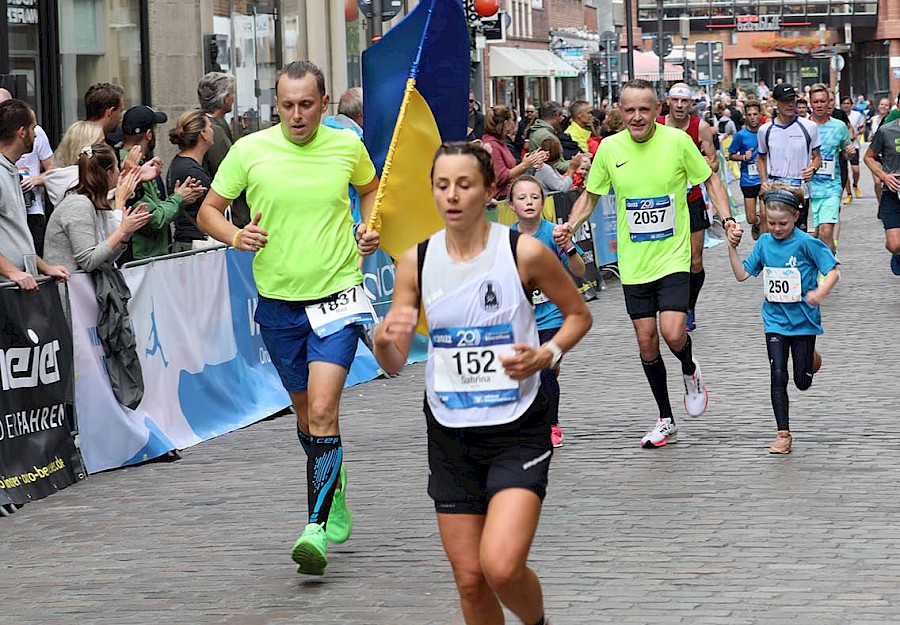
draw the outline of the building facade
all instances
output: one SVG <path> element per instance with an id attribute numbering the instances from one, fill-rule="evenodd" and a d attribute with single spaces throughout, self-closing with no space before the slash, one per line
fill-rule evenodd
<path id="1" fill-rule="evenodd" d="M 361 17 L 343 3 L 323 0 L 0 0 L 0 33 L 0 71 L 4 85 L 33 107 L 55 146 L 69 124 L 84 116 L 83 94 L 92 83 L 111 82 L 124 86 L 126 107 L 144 103 L 167 113 L 170 126 L 184 110 L 197 107 L 196 84 L 207 70 L 216 69 L 233 73 L 236 78 L 236 97 L 233 124 L 238 133 L 267 125 L 274 117 L 274 78 L 278 68 L 288 61 L 308 57 L 322 67 L 330 93 L 339 95 L 347 88 L 353 68 L 351 54 L 355 49 L 357 66 Z M 167 141 L 159 140 L 157 150 L 164 158 L 174 153 Z M 348 43 L 348 32 L 354 39 Z"/>
<path id="2" fill-rule="evenodd" d="M 800 86 L 818 82 L 830 84 L 845 94 L 864 94 L 871 99 L 883 94 L 900 92 L 900 2 L 892 0 L 692 0 L 633 0 L 639 29 L 645 38 L 656 32 L 659 18 L 658 5 L 662 5 L 663 29 L 679 46 L 684 25 L 689 25 L 689 38 L 683 42 L 689 58 L 697 41 L 720 41 L 724 44 L 725 84 L 757 84 L 763 79 L 770 87 L 780 81 Z"/>

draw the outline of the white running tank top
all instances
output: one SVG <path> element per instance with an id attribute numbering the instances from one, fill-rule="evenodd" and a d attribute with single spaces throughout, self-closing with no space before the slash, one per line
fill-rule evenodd
<path id="1" fill-rule="evenodd" d="M 539 387 L 539 373 L 516 382 L 507 377 L 499 360 L 499 355 L 513 353 L 509 345 L 523 343 L 536 348 L 539 342 L 532 303 L 526 297 L 511 248 L 509 228 L 492 223 L 486 250 L 469 261 L 454 261 L 447 252 L 445 230 L 431 236 L 422 268 L 420 289 L 428 323 L 430 336 L 426 372 L 426 397 L 435 418 L 442 426 L 457 428 L 499 425 L 515 421 L 532 405 Z"/>

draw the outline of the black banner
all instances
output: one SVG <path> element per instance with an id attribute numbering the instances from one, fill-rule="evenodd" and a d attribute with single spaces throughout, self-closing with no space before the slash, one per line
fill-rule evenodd
<path id="1" fill-rule="evenodd" d="M 68 413 L 72 415 L 73 359 L 71 330 L 64 314 L 56 284 L 52 282 L 43 282 L 37 291 L 23 291 L 13 288 L 0 288 L 0 504 L 9 503 L 22 504 L 45 497 L 83 478 L 85 473 L 73 439 Z"/>
<path id="2" fill-rule="evenodd" d="M 590 220 L 586 220 L 579 230 L 573 233 L 573 241 L 583 252 L 582 256 L 586 271 L 583 279 L 572 276 L 584 299 L 590 301 L 597 298 L 600 285 L 600 274 L 596 263 L 593 238 L 593 231 Z M 564 223 L 568 220 L 575 203 L 581 194 L 581 190 L 573 189 L 566 192 L 553 194 L 557 224 Z"/>

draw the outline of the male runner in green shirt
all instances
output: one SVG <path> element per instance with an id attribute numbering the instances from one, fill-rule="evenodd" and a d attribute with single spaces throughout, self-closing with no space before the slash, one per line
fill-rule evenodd
<path id="1" fill-rule="evenodd" d="M 653 84 L 634 79 L 626 84 L 621 94 L 620 108 L 629 130 L 606 138 L 591 168 L 585 191 L 574 206 L 568 223 L 558 226 L 554 236 L 562 237 L 566 229 L 573 232 L 589 217 L 600 195 L 616 190 L 619 269 L 627 308 L 636 332 L 642 364 L 660 412 L 658 423 L 641 441 L 643 447 L 660 447 L 676 440 L 677 429 L 668 395 L 665 367 L 659 351 L 659 333 L 681 363 L 685 387 L 684 404 L 688 415 L 699 416 L 705 412 L 708 397 L 699 366 L 693 357 L 690 337 L 686 331 L 686 315 L 690 294 L 691 245 L 690 219 L 685 188 L 705 182 L 712 201 L 724 221 L 729 237 L 740 236 L 741 230 L 732 217 L 724 189 L 691 138 L 685 131 L 654 122 L 661 109 Z"/>
<path id="2" fill-rule="evenodd" d="M 348 538 L 353 524 L 344 500 L 346 475 L 342 468 L 342 450 L 338 414 L 341 393 L 362 332 L 359 323 L 374 320 L 363 288 L 358 256 L 374 253 L 379 243 L 378 231 L 365 231 L 378 183 L 374 165 L 357 134 L 319 125 L 329 103 L 322 71 L 309 61 L 295 61 L 280 71 L 274 85 L 280 124 L 237 140 L 220 166 L 197 218 L 202 229 L 219 241 L 230 243 L 238 250 L 255 252 L 253 271 L 260 297 L 255 317 L 272 360 L 289 394 L 298 418 L 298 436 L 307 455 L 309 522 L 291 551 L 300 573 L 322 575 L 327 564 L 327 540 L 342 542 Z M 253 219 L 241 230 L 225 220 L 224 209 L 244 190 Z M 363 222 L 354 234 L 347 185 L 352 184 L 360 195 Z"/>

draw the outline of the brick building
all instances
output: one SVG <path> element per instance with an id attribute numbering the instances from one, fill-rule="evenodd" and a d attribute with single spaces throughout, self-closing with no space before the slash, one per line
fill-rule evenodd
<path id="1" fill-rule="evenodd" d="M 900 90 L 900 3 L 896 0 L 807 0 L 802 2 L 791 0 L 666 0 L 663 9 L 664 31 L 681 44 L 680 30 L 683 22 L 689 22 L 690 36 L 687 42 L 688 58 L 696 42 L 702 40 L 721 41 L 724 45 L 726 83 L 756 84 L 763 79 L 770 87 L 780 80 L 797 85 L 825 82 L 840 88 L 841 93 L 863 93 L 872 98 L 889 91 L 895 94 Z M 645 39 L 656 32 L 658 20 L 657 0 L 632 0 L 639 28 Z M 834 70 L 841 65 L 844 71 Z"/>

